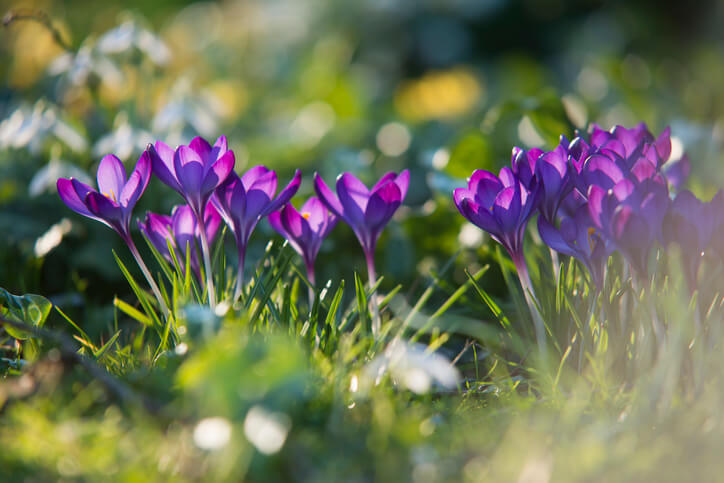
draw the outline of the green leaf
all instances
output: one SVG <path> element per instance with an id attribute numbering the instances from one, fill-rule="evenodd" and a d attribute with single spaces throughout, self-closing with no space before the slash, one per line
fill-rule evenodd
<path id="1" fill-rule="evenodd" d="M 52 303 L 42 296 L 33 294 L 17 295 L 11 294 L 4 289 L 0 288 L 0 315 L 10 320 L 23 323 L 35 327 L 42 327 L 44 324 L 52 307 Z M 5 326 L 5 329 L 9 334 L 17 339 L 26 339 L 31 336 L 26 332 L 13 327 Z"/>

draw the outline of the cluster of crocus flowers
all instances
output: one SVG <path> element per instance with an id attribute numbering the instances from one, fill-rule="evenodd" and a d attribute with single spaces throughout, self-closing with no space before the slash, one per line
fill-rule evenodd
<path id="1" fill-rule="evenodd" d="M 302 256 L 310 283 L 315 284 L 314 264 L 322 243 L 341 217 L 351 226 L 361 243 L 367 262 L 371 286 L 375 284 L 374 252 L 380 233 L 404 199 L 409 182 L 409 172 L 388 173 L 370 190 L 356 178 L 347 172 L 338 179 L 336 196 L 317 175 L 314 184 L 320 198 L 311 197 L 298 212 L 290 202 L 301 184 L 301 173 L 298 169 L 289 184 L 277 194 L 277 174 L 264 166 L 253 167 L 239 177 L 234 170 L 235 158 L 223 135 L 213 145 L 199 137 L 174 149 L 160 141 L 148 147 L 139 160 L 132 174 L 127 178 L 124 166 L 116 156 L 108 155 L 101 160 L 98 170 L 98 191 L 74 179 L 59 179 L 57 183 L 58 193 L 67 206 L 80 214 L 104 223 L 117 232 L 128 246 L 144 274 L 166 317 L 171 315 L 159 288 L 136 248 L 130 232 L 132 210 L 148 185 L 152 172 L 164 183 L 180 194 L 186 204 L 174 206 L 170 216 L 150 212 L 137 226 L 159 254 L 171 263 L 178 253 L 183 270 L 187 260 L 195 276 L 204 284 L 209 305 L 213 308 L 217 302 L 210 247 L 217 235 L 222 221 L 226 223 L 234 237 L 238 248 L 238 271 L 233 300 L 238 299 L 243 292 L 246 251 L 253 231 L 259 222 L 267 215 L 273 228 L 288 240 L 293 248 Z"/>
<path id="2" fill-rule="evenodd" d="M 709 203 L 701 202 L 690 191 L 680 191 L 672 201 L 672 192 L 681 189 L 690 170 L 687 156 L 666 166 L 672 153 L 669 128 L 655 138 L 644 123 L 630 129 L 618 126 L 607 132 L 595 124 L 588 135 L 578 134 L 570 143 L 564 136 L 553 151 L 513 149 L 511 168 L 504 167 L 498 176 L 479 170 L 473 173 L 467 187 L 454 190 L 454 200 L 459 210 L 467 219 L 487 232 L 505 247 L 515 262 L 524 289 L 530 289 L 523 251 L 523 241 L 526 223 L 537 212 L 540 238 L 556 252 L 576 258 L 588 271 L 594 286 L 599 291 L 603 286 L 608 257 L 615 251 L 621 252 L 636 280 L 644 280 L 650 275 L 649 258 L 656 246 L 680 245 L 690 289 L 695 289 L 701 255 L 712 246 L 718 228 L 724 236 L 724 215 L 716 219 L 717 205 L 724 209 L 724 196 L 720 193 Z"/>

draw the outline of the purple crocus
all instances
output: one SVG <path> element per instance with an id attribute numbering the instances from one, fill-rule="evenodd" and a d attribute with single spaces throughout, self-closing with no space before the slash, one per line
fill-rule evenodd
<path id="1" fill-rule="evenodd" d="M 199 261 L 197 254 L 197 245 L 201 240 L 200 230 L 192 211 L 188 205 L 175 206 L 171 216 L 148 213 L 144 222 L 138 221 L 139 228 L 149 240 L 157 251 L 170 262 L 174 261 L 168 248 L 169 243 L 180 258 L 182 270 L 186 259 L 188 256 L 190 265 L 197 278 L 201 281 L 201 273 Z M 204 216 L 206 233 L 209 243 L 213 243 L 216 236 L 222 220 L 217 210 L 211 203 L 207 203 Z"/>
<path id="2" fill-rule="evenodd" d="M 476 170 L 469 179 L 467 188 L 459 188 L 454 191 L 454 201 L 461 214 L 471 222 L 487 232 L 508 251 L 516 267 L 520 282 L 533 319 L 537 340 L 541 354 L 545 354 L 545 328 L 541 317 L 537 309 L 533 290 L 524 256 L 523 247 L 524 234 L 528 221 L 535 212 L 539 204 L 540 194 L 537 178 L 533 177 L 529 189 L 515 176 L 510 168 L 503 166 L 498 176 L 484 170 Z"/>
<path id="3" fill-rule="evenodd" d="M 307 272 L 308 280 L 315 286 L 315 273 L 314 266 L 316 258 L 322 243 L 337 223 L 338 217 L 331 213 L 317 197 L 311 197 L 304 204 L 298 212 L 291 203 L 286 204 L 281 210 L 271 213 L 268 218 L 272 227 L 289 241 L 292 246 L 303 258 Z"/>
<path id="4" fill-rule="evenodd" d="M 678 193 L 676 197 L 670 205 L 668 212 L 664 218 L 662 228 L 663 239 L 666 245 L 674 243 L 679 245 L 690 290 L 694 291 L 696 287 L 697 275 L 701 260 L 705 250 L 708 246 L 712 236 L 712 204 L 703 202 L 698 199 L 688 189 Z"/>
<path id="5" fill-rule="evenodd" d="M 58 178 L 57 183 L 58 193 L 63 202 L 74 211 L 82 215 L 101 222 L 116 231 L 127 245 L 152 289 L 164 313 L 168 318 L 169 312 L 158 287 L 141 257 L 130 234 L 130 221 L 133 208 L 148 185 L 151 173 L 151 160 L 148 152 L 144 152 L 139 159 L 131 175 L 127 179 L 124 164 L 114 155 L 110 154 L 103 157 L 99 165 L 97 175 L 98 191 L 74 178 Z"/>
<path id="6" fill-rule="evenodd" d="M 523 253 L 523 239 L 526 226 L 538 205 L 539 191 L 534 180 L 532 191 L 528 189 L 516 178 L 508 167 L 502 167 L 499 176 L 484 170 L 476 170 L 469 179 L 467 188 L 459 188 L 454 191 L 454 201 L 461 214 L 471 222 L 487 232 L 508 251 L 519 271 L 527 274 Z"/>
<path id="7" fill-rule="evenodd" d="M 588 195 L 588 209 L 594 223 L 624 256 L 642 279 L 648 275 L 648 257 L 654 242 L 662 238 L 661 232 L 663 219 L 668 209 L 669 202 L 668 191 L 665 181 L 659 177 L 652 177 L 637 183 L 628 179 L 624 179 L 608 190 L 596 185 L 590 187 Z"/>
<path id="8" fill-rule="evenodd" d="M 216 299 L 211 268 L 210 250 L 204 226 L 203 210 L 214 191 L 229 175 L 233 170 L 235 160 L 233 152 L 228 150 L 226 136 L 220 136 L 213 147 L 201 137 L 194 138 L 188 146 L 179 146 L 175 151 L 161 141 L 149 146 L 148 150 L 151 154 L 153 172 L 166 184 L 181 194 L 191 209 L 200 227 L 202 251 L 206 274 L 206 285 L 210 305 L 214 308 Z"/>
<path id="9" fill-rule="evenodd" d="M 562 136 L 559 145 L 553 150 L 543 154 L 536 160 L 534 172 L 540 191 L 540 202 L 539 209 L 541 214 L 549 221 L 555 220 L 560 204 L 573 189 L 575 172 L 573 167 L 569 162 L 569 144 L 566 137 Z M 529 190 L 533 187 L 528 185 Z"/>
<path id="10" fill-rule="evenodd" d="M 613 249 L 594 224 L 586 205 L 580 205 L 572 216 L 562 215 L 559 228 L 557 228 L 544 217 L 538 217 L 538 231 L 543 241 L 551 248 L 563 254 L 574 257 L 586 267 L 597 290 L 602 290 L 606 262 Z"/>
<path id="11" fill-rule="evenodd" d="M 275 197 L 277 186 L 277 176 L 275 172 L 263 166 L 257 166 L 252 168 L 240 177 L 233 171 L 224 182 L 215 191 L 212 201 L 235 237 L 239 257 L 237 279 L 234 299 L 240 296 L 243 286 L 243 277 L 246 251 L 251 234 L 260 220 L 288 202 L 297 191 L 301 182 L 301 172 L 297 170 L 291 182 Z"/>
<path id="12" fill-rule="evenodd" d="M 409 170 L 403 170 L 399 175 L 393 172 L 388 172 L 370 189 L 351 173 L 344 173 L 337 178 L 336 187 L 336 194 L 328 187 L 319 174 L 315 174 L 315 190 L 322 203 L 335 215 L 341 218 L 352 228 L 362 247 L 366 260 L 370 285 L 374 285 L 376 281 L 376 273 L 374 263 L 374 254 L 378 239 L 382 231 L 405 198 L 409 184 Z"/>

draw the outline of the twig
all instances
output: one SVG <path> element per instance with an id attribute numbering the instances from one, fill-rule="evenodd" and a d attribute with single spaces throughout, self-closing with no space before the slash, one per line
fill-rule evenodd
<path id="1" fill-rule="evenodd" d="M 144 407 L 148 411 L 152 413 L 157 413 L 160 409 L 160 405 L 156 402 L 140 395 L 133 391 L 128 385 L 112 376 L 112 375 L 86 356 L 78 353 L 80 347 L 64 334 L 42 328 L 33 327 L 23 323 L 10 320 L 0 316 L 0 325 L 6 325 L 31 333 L 36 336 L 41 338 L 53 340 L 59 344 L 61 352 L 73 359 L 79 364 L 84 367 L 89 374 L 103 384 L 109 392 L 113 393 L 120 400 Z"/>
<path id="2" fill-rule="evenodd" d="M 3 17 L 2 22 L 3 27 L 8 27 L 14 22 L 27 20 L 39 23 L 45 27 L 51 34 L 56 43 L 67 52 L 72 53 L 74 51 L 70 45 L 62 37 L 58 29 L 54 27 L 48 14 L 41 10 L 21 9 L 9 10 Z"/>

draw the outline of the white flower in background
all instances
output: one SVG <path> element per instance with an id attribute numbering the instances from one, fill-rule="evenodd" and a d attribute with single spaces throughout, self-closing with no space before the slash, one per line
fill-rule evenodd
<path id="1" fill-rule="evenodd" d="M 0 122 L 0 148 L 22 148 L 26 147 L 33 153 L 38 153 L 49 138 L 56 138 L 76 152 L 84 152 L 87 148 L 86 139 L 76 130 L 67 123 L 60 119 L 55 108 L 43 100 L 39 100 L 31 107 L 25 103 L 16 109 L 5 119 Z"/>
<path id="2" fill-rule="evenodd" d="M 367 385 L 378 384 L 384 374 L 389 373 L 394 383 L 401 385 L 418 394 L 422 394 L 428 392 L 434 384 L 450 389 L 454 388 L 460 379 L 459 372 L 446 358 L 438 354 L 427 352 L 425 346 L 420 344 L 412 344 L 399 340 L 395 340 L 386 348 L 384 352 L 366 366 L 364 373 Z"/>
<path id="3" fill-rule="evenodd" d="M 87 44 L 80 47 L 77 52 L 69 52 L 61 54 L 52 61 L 47 71 L 52 75 L 60 76 L 61 84 L 68 84 L 77 86 L 87 84 L 89 76 L 92 74 L 97 76 L 103 82 L 111 86 L 117 87 L 123 84 L 124 77 L 120 69 L 109 57 L 93 48 L 93 46 Z"/>
<path id="4" fill-rule="evenodd" d="M 218 130 L 219 120 L 224 107 L 219 99 L 206 89 L 194 89 L 190 79 L 182 76 L 171 88 L 168 101 L 157 113 L 152 122 L 152 129 L 154 133 L 161 136 L 169 145 L 182 144 L 185 140 L 183 130 L 188 126 L 204 137 L 213 137 Z"/>
<path id="5" fill-rule="evenodd" d="M 196 426 L 193 432 L 193 440 L 195 445 L 202 449 L 211 451 L 220 449 L 227 445 L 231 438 L 232 428 L 230 423 L 227 419 L 220 417 L 212 417 L 201 420 Z"/>
<path id="6" fill-rule="evenodd" d="M 122 160 L 126 160 L 134 153 L 139 153 L 145 150 L 148 144 L 155 140 L 149 131 L 132 127 L 128 120 L 128 114 L 122 111 L 115 117 L 113 130 L 100 138 L 93 146 L 93 155 L 99 157 L 112 152 Z"/>
<path id="7" fill-rule="evenodd" d="M 284 444 L 291 426 L 291 420 L 286 414 L 277 412 L 271 412 L 264 408 L 258 405 L 252 407 L 247 414 L 244 423 L 244 432 L 247 438 L 261 453 L 269 455 L 278 452 Z"/>
<path id="8" fill-rule="evenodd" d="M 99 52 L 109 54 L 126 52 L 135 47 L 147 56 L 151 61 L 160 66 L 166 65 L 170 59 L 171 53 L 169 49 L 163 41 L 156 35 L 150 31 L 141 27 L 134 21 L 127 21 L 105 33 L 99 38 L 96 45 Z"/>

